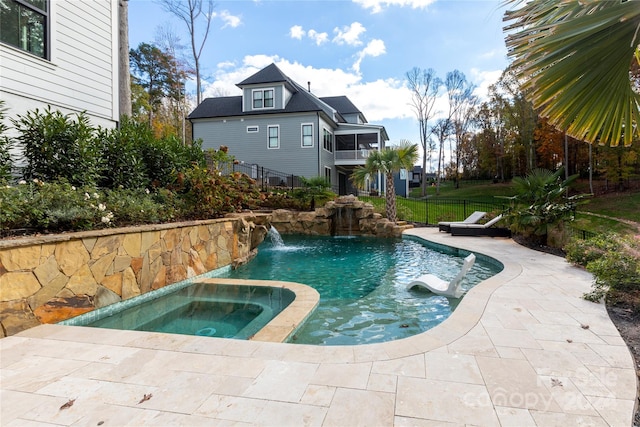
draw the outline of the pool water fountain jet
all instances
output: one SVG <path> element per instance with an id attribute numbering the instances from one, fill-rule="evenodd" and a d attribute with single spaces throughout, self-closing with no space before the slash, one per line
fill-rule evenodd
<path id="1" fill-rule="evenodd" d="M 284 242 L 280 234 L 277 229 L 273 226 L 271 226 L 267 234 L 274 247 L 281 247 L 285 246 Z"/>

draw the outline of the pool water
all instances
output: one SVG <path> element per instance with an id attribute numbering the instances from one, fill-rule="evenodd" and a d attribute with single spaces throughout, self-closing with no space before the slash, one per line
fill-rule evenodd
<path id="1" fill-rule="evenodd" d="M 120 311 L 115 311 L 110 315 L 86 324 L 88 326 L 118 329 L 148 331 L 225 338 L 248 339 L 262 328 L 293 301 L 295 297 L 292 291 L 279 288 L 196 283 L 159 298 L 153 299 Z"/>
<path id="2" fill-rule="evenodd" d="M 390 239 L 357 236 L 339 237 L 284 235 L 284 246 L 275 245 L 267 239 L 259 247 L 258 255 L 250 262 L 228 273 L 227 277 L 234 278 L 293 281 L 311 286 L 320 292 L 320 303 L 316 310 L 289 341 L 296 343 L 327 345 L 363 344 L 389 341 L 414 335 L 430 329 L 448 318 L 458 301 L 417 289 L 406 290 L 406 285 L 413 279 L 425 273 L 435 274 L 444 279 L 452 279 L 459 271 L 468 252 L 438 245 L 431 246 L 410 238 Z M 499 272 L 502 267 L 479 255 L 475 264 L 463 281 L 462 287 L 467 289 Z"/>

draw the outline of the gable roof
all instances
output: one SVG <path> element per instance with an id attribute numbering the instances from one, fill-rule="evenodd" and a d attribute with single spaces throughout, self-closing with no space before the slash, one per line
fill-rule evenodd
<path id="1" fill-rule="evenodd" d="M 319 112 L 335 123 L 347 123 L 342 114 L 359 114 L 365 124 L 366 120 L 361 111 L 345 96 L 336 96 L 319 98 L 285 75 L 273 62 L 268 66 L 252 75 L 236 85 L 242 89 L 247 86 L 252 86 L 279 83 L 283 83 L 292 94 L 284 109 L 265 109 L 254 111 L 242 111 L 242 96 L 207 98 L 188 115 L 187 119 L 217 118 L 239 116 L 250 116 L 272 114 L 308 112 Z"/>
<path id="2" fill-rule="evenodd" d="M 259 84 L 282 82 L 288 82 L 289 80 L 276 65 L 273 63 L 249 77 L 236 85 L 240 87 L 248 85 Z"/>

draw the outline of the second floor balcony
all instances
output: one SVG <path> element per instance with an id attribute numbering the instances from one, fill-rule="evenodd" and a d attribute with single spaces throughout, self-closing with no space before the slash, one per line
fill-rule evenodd
<path id="1" fill-rule="evenodd" d="M 368 157 L 370 152 L 375 150 L 363 149 L 356 150 L 336 150 L 334 154 L 335 164 L 338 165 L 363 165 Z"/>

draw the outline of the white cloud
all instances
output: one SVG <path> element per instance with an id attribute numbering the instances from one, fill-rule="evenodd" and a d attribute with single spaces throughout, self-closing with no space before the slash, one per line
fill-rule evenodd
<path id="1" fill-rule="evenodd" d="M 352 67 L 356 72 L 360 73 L 360 66 L 363 59 L 368 56 L 375 57 L 379 56 L 386 53 L 386 49 L 385 45 L 383 41 L 379 39 L 375 39 L 370 41 L 364 49 L 357 53 L 357 58 L 355 62 Z"/>
<path id="2" fill-rule="evenodd" d="M 228 68 L 233 67 L 237 64 L 235 62 L 231 61 L 225 61 L 217 64 L 217 67 L 220 68 Z"/>
<path id="3" fill-rule="evenodd" d="M 228 10 L 223 10 L 219 13 L 215 12 L 211 13 L 214 18 L 217 17 L 221 19 L 224 23 L 223 28 L 229 27 L 236 28 L 242 24 L 241 15 L 236 16 L 231 14 Z"/>
<path id="4" fill-rule="evenodd" d="M 338 68 L 317 68 L 273 55 L 252 55 L 244 57 L 241 64 L 223 62 L 219 64 L 213 82 L 204 82 L 204 97 L 241 95 L 241 90 L 235 85 L 273 62 L 289 77 L 304 87 L 310 82 L 312 92 L 319 97 L 346 95 L 364 114 L 370 123 L 385 125 L 385 121 L 403 120 L 411 125 L 416 118 L 411 106 L 411 95 L 404 80 L 391 78 L 365 81 L 358 70 L 345 70 Z M 489 71 L 480 71 L 473 68 L 469 77 L 477 86 L 475 93 L 483 100 L 487 98 L 487 88 L 499 79 L 503 70 Z M 430 120 L 430 125 L 434 125 L 438 118 L 444 117 L 448 109 L 447 93 L 443 89 L 435 104 L 436 117 Z M 370 43 L 370 49 L 364 48 L 373 55 L 384 53 L 384 49 Z M 390 135 L 394 140 L 401 136 L 417 140 L 417 132 L 410 128 L 408 135 Z"/>
<path id="5" fill-rule="evenodd" d="M 345 26 L 341 28 L 336 27 L 333 32 L 337 34 L 332 41 L 340 45 L 345 44 L 355 46 L 361 45 L 362 41 L 359 39 L 360 35 L 366 31 L 366 29 L 363 25 L 358 22 L 354 22 L 348 26 Z"/>
<path id="6" fill-rule="evenodd" d="M 316 32 L 318 31 L 312 29 L 307 32 L 307 36 L 313 40 L 315 41 L 316 45 L 320 46 L 321 45 L 329 41 L 327 32 Z"/>
<path id="7" fill-rule="evenodd" d="M 489 86 L 495 84 L 500 78 L 504 70 L 485 71 L 481 71 L 477 69 L 473 68 L 470 73 L 471 75 L 471 80 L 476 86 L 474 94 L 478 96 L 481 101 L 487 100 L 488 96 L 488 92 Z"/>
<path id="8" fill-rule="evenodd" d="M 372 10 L 371 13 L 378 13 L 382 11 L 385 7 L 397 6 L 402 7 L 410 7 L 413 9 L 423 9 L 427 7 L 431 4 L 437 0 L 353 0 L 355 3 L 360 4 L 363 8 Z"/>
<path id="9" fill-rule="evenodd" d="M 342 69 L 318 68 L 302 64 L 296 61 L 292 62 L 279 56 L 256 55 L 245 57 L 240 65 L 231 67 L 229 63 L 220 63 L 215 74 L 213 82 L 204 82 L 204 97 L 241 95 L 241 90 L 235 85 L 273 62 L 289 77 L 304 87 L 310 82 L 312 91 L 317 97 L 347 95 L 365 115 L 370 122 L 378 124 L 384 124 L 384 120 L 414 117 L 409 105 L 410 94 L 403 81 L 394 79 L 381 79 L 371 82 L 363 82 L 362 77 L 359 73 Z"/>
<path id="10" fill-rule="evenodd" d="M 298 25 L 293 25 L 290 29 L 289 33 L 290 37 L 296 39 L 301 40 L 305 33 L 302 26 Z"/>
<path id="11" fill-rule="evenodd" d="M 408 104 L 411 95 L 408 89 L 402 80 L 392 79 L 379 79 L 375 81 L 355 84 L 344 88 L 343 95 L 346 95 L 363 113 L 370 123 L 384 124 L 384 120 L 395 119 L 412 118 L 413 114 Z"/>

